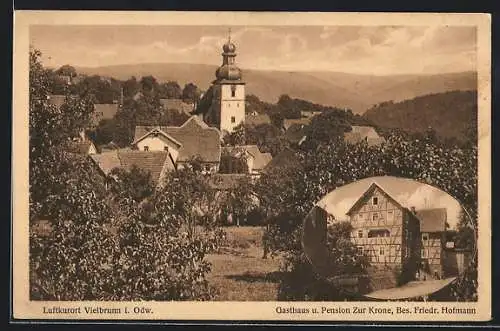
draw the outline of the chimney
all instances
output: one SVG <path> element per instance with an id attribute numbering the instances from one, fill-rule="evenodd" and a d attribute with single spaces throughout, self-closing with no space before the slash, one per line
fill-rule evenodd
<path id="1" fill-rule="evenodd" d="M 416 214 L 416 210 L 414 206 L 410 206 L 412 207 L 410 208 L 412 213 L 415 214 Z"/>

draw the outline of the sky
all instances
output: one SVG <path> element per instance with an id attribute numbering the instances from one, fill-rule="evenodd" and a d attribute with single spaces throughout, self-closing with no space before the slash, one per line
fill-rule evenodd
<path id="1" fill-rule="evenodd" d="M 188 63 L 221 65 L 221 46 L 226 42 L 229 28 L 231 28 L 231 38 L 237 47 L 237 64 L 244 69 L 296 71 L 328 71 L 380 75 L 407 74 L 430 74 L 469 71 L 476 71 L 476 28 L 463 26 L 231 26 L 88 26 L 47 25 L 30 27 L 30 44 L 44 53 L 42 59 L 45 66 L 57 67 L 64 64 L 70 64 L 75 66 L 94 67 L 121 64 L 156 63 Z"/>
<path id="2" fill-rule="evenodd" d="M 447 221 L 452 229 L 455 229 L 458 222 L 459 213 L 462 208 L 457 200 L 445 192 L 432 186 L 409 179 L 390 176 L 381 176 L 363 179 L 340 187 L 329 193 L 318 202 L 317 205 L 333 215 L 338 220 L 347 220 L 346 213 L 364 192 L 368 189 L 371 184 L 375 182 L 400 204 L 407 208 L 415 207 L 418 212 L 419 209 L 436 208 L 447 208 Z"/>

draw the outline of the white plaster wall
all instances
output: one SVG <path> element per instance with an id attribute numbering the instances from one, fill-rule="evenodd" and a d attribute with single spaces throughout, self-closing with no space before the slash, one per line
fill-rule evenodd
<path id="1" fill-rule="evenodd" d="M 147 146 L 149 147 L 149 151 L 164 151 L 164 147 L 167 146 L 168 150 L 172 157 L 175 163 L 179 154 L 178 146 L 163 136 L 159 135 L 157 136 L 149 136 L 145 138 L 137 143 L 137 148 L 142 151 L 144 151 L 144 147 Z"/>

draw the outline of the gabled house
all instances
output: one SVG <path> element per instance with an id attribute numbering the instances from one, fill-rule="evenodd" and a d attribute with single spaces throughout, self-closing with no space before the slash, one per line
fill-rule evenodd
<path id="1" fill-rule="evenodd" d="M 369 146 L 376 146 L 380 145 L 385 142 L 385 139 L 379 135 L 373 127 L 367 126 L 358 126 L 354 125 L 350 127 L 352 127 L 352 131 L 344 133 L 344 140 L 348 143 L 354 144 L 358 143 L 362 141 L 366 141 Z"/>
<path id="2" fill-rule="evenodd" d="M 239 146 L 230 146 L 222 147 L 222 150 L 227 152 L 235 157 L 244 157 L 246 160 L 249 174 L 255 177 L 259 177 L 263 170 L 272 159 L 272 155 L 269 153 L 262 153 L 257 145 L 241 145 Z"/>
<path id="3" fill-rule="evenodd" d="M 353 228 L 351 236 L 352 242 L 357 246 L 359 254 L 367 256 L 371 266 L 379 269 L 388 268 L 397 272 L 398 276 L 390 281 L 394 287 L 399 282 L 406 282 L 414 279 L 419 266 L 420 250 L 419 246 L 420 238 L 420 221 L 414 213 L 397 201 L 376 183 L 372 183 L 364 193 L 359 197 L 346 214 L 349 218 Z"/>
<path id="4" fill-rule="evenodd" d="M 178 170 L 183 167 L 196 158 L 202 163 L 204 171 L 213 173 L 218 171 L 221 154 L 221 134 L 216 128 L 210 127 L 197 116 L 193 114 L 181 127 L 167 126 L 136 126 L 133 147 L 143 150 L 149 151 L 153 151 L 153 145 L 147 145 L 154 142 L 154 150 L 161 150 L 170 152 Z"/>
<path id="5" fill-rule="evenodd" d="M 154 152 L 163 151 L 169 153 L 172 157 L 175 163 L 179 155 L 179 151 L 183 145 L 181 143 L 170 135 L 164 132 L 160 127 L 156 127 L 141 136 L 136 138 L 132 143 L 134 147 L 141 151 L 147 152 L 149 151 Z"/>
<path id="6" fill-rule="evenodd" d="M 157 186 L 161 185 L 162 180 L 167 173 L 176 169 L 173 161 L 168 152 L 161 151 L 151 152 L 138 151 L 138 150 L 121 149 L 98 154 L 90 155 L 90 158 L 93 160 L 100 170 L 104 177 L 109 178 L 111 171 L 115 168 L 120 168 L 129 170 L 134 166 L 150 173 L 153 181 Z"/>

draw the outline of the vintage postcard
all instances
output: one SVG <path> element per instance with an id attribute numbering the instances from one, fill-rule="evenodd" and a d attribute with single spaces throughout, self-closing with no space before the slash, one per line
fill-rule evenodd
<path id="1" fill-rule="evenodd" d="M 15 320 L 92 320 L 405 321 L 485 321 L 491 318 L 491 179 L 490 156 L 491 22 L 488 14 L 349 13 L 17 11 L 14 21 L 12 316 Z"/>

